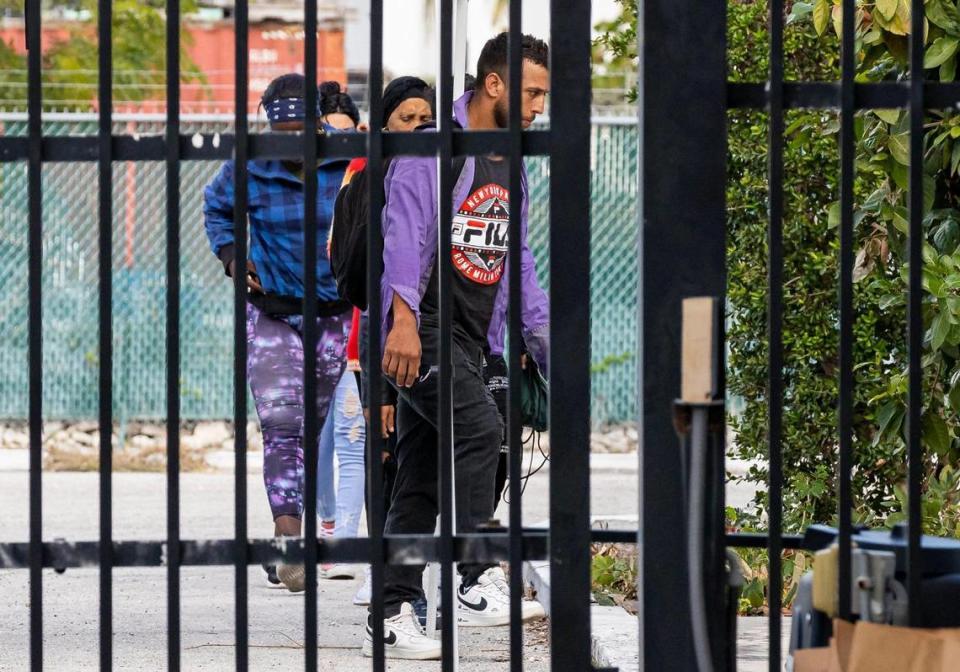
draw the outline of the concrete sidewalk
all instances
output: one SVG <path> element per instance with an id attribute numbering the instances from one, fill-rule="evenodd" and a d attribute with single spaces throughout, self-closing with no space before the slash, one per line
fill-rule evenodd
<path id="1" fill-rule="evenodd" d="M 44 572 L 45 669 L 66 672 L 98 670 L 98 572 L 94 570 L 69 570 L 63 575 Z M 182 573 L 182 670 L 233 670 L 235 649 L 233 578 L 232 568 L 185 568 Z M 144 672 L 166 669 L 166 577 L 162 569 L 118 569 L 114 571 L 114 669 Z M 251 670 L 294 670 L 303 668 L 303 597 L 266 585 L 259 566 L 249 570 L 249 657 Z M 319 670 L 335 672 L 370 669 L 371 661 L 359 654 L 366 609 L 350 604 L 358 581 L 321 581 L 318 599 Z M 25 571 L 0 572 L 0 652 L 0 671 L 29 670 L 28 589 Z M 509 639 L 508 628 L 465 629 L 460 630 L 461 669 L 476 672 L 508 669 Z M 525 669 L 541 672 L 549 669 L 545 624 L 526 630 Z M 389 669 L 403 672 L 439 669 L 439 663 L 391 661 Z"/>
<path id="2" fill-rule="evenodd" d="M 97 670 L 99 576 L 96 569 L 70 570 L 62 575 L 44 571 L 45 669 L 70 671 Z M 231 670 L 234 662 L 234 595 L 232 567 L 192 567 L 182 569 L 182 657 L 184 670 Z M 114 570 L 114 656 L 117 669 L 144 672 L 166 669 L 166 586 L 163 568 L 131 569 Z M 249 569 L 250 670 L 300 669 L 303 658 L 303 597 L 267 587 L 259 567 Z M 50 472 L 43 475 L 43 539 L 97 540 L 99 531 L 98 474 L 89 472 Z M 359 581 L 321 581 L 318 601 L 320 670 L 370 670 L 370 661 L 359 654 L 365 610 L 350 603 Z M 234 520 L 233 471 L 225 470 L 209 473 L 183 473 L 180 479 L 182 539 L 232 538 Z M 166 526 L 166 476 L 161 473 L 115 473 L 113 479 L 114 539 L 164 539 Z M 638 508 L 637 455 L 592 455 L 591 513 L 595 516 L 635 521 Z M 29 586 L 26 570 L 0 571 L 0 671 L 29 669 Z M 0 541 L 25 541 L 29 539 L 28 461 L 26 451 L 4 449 L 0 453 Z M 508 670 L 509 636 L 507 628 L 461 629 L 461 669 L 470 672 Z M 256 454 L 250 452 L 247 482 L 249 537 L 270 537 L 273 532 Z M 549 517 L 549 465 L 530 480 L 523 499 L 524 525 L 533 525 Z M 541 672 L 549 669 L 549 647 L 545 622 L 527 629 L 525 640 L 525 670 Z M 439 670 L 436 663 L 390 663 L 389 670 Z M 758 635 L 750 652 L 756 657 L 765 643 Z M 219 465 L 232 468 L 232 459 L 224 455 Z M 497 515 L 506 522 L 507 506 L 502 504 Z"/>
<path id="3" fill-rule="evenodd" d="M 72 672 L 98 669 L 99 614 L 98 570 L 72 568 L 62 575 L 44 570 L 45 670 Z M 182 670 L 234 670 L 234 577 L 232 567 L 189 567 L 182 569 Z M 164 568 L 120 568 L 114 570 L 114 658 L 117 670 L 144 672 L 166 669 L 166 585 Z M 250 670 L 291 670 L 303 667 L 304 597 L 268 586 L 259 567 L 249 568 Z M 370 669 L 371 661 L 360 654 L 366 610 L 351 603 L 361 580 L 356 581 L 320 581 L 318 600 L 320 670 L 334 672 Z M 98 474 L 55 471 L 44 475 L 44 539 L 94 540 L 98 538 Z M 165 475 L 153 473 L 115 473 L 113 480 L 114 539 L 162 539 L 165 535 Z M 181 475 L 182 539 L 233 537 L 233 474 L 225 472 Z M 0 570 L 0 672 L 29 670 L 29 586 L 27 570 Z M 461 669 L 470 672 L 508 670 L 510 633 L 507 628 L 464 629 L 460 630 Z M 0 541 L 28 540 L 28 473 L 8 463 L 0 472 Z M 260 475 L 252 472 L 247 478 L 249 537 L 272 537 L 272 525 Z M 525 669 L 540 672 L 550 669 L 545 622 L 528 627 L 525 639 Z M 390 662 L 389 669 L 401 672 L 439 669 L 439 663 Z"/>

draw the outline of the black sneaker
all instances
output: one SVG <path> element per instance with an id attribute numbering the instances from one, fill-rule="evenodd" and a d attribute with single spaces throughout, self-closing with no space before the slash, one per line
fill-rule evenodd
<path id="1" fill-rule="evenodd" d="M 262 564 L 262 567 L 266 574 L 266 579 L 270 587 L 281 587 L 281 582 L 277 574 L 275 565 L 270 565 Z"/>
<path id="2" fill-rule="evenodd" d="M 427 628 L 427 602 L 424 597 L 420 597 L 412 603 L 413 610 L 422 628 Z M 442 629 L 441 611 L 438 606 L 437 610 L 436 623 L 436 630 Z"/>

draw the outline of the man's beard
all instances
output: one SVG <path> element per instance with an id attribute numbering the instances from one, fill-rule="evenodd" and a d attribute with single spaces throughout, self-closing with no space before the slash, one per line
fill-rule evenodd
<path id="1" fill-rule="evenodd" d="M 509 114 L 507 102 L 501 98 L 495 102 L 494 109 L 494 119 L 498 128 L 505 129 L 509 127 Z"/>

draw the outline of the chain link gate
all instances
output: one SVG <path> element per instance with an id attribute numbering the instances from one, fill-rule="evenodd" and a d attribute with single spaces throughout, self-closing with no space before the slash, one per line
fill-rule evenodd
<path id="1" fill-rule="evenodd" d="M 634 419 L 636 402 L 636 310 L 637 258 L 625 252 L 636 224 L 638 140 L 635 117 L 593 117 L 591 128 L 591 304 L 592 422 L 597 428 Z M 96 179 L 96 165 L 59 162 L 43 164 L 43 213 L 47 223 L 43 236 L 44 350 L 44 417 L 48 420 L 84 420 L 97 414 L 97 202 L 89 187 Z M 114 292 L 113 296 L 114 360 L 118 372 L 113 401 L 116 420 L 162 420 L 166 415 L 165 333 L 152 327 L 161 321 L 166 280 L 165 239 L 166 166 L 160 162 L 116 162 L 113 198 Z M 205 247 L 185 245 L 181 252 L 181 418 L 185 421 L 223 419 L 232 416 L 232 391 L 218 383 L 232 376 L 231 288 Z M 28 373 L 23 364 L 27 356 L 27 250 L 28 188 L 27 166 L 22 162 L 0 163 L 0 265 L 8 275 L 0 303 L 0 333 L 7 335 L 0 344 L 0 418 L 26 421 Z M 543 287 L 549 280 L 549 158 L 544 156 L 526 157 L 530 201 L 528 237 Z M 202 192 L 221 166 L 213 161 L 185 161 L 180 163 L 181 235 L 185 241 L 202 234 Z M 44 113 L 43 136 L 96 135 L 97 121 L 94 113 Z M 114 117 L 114 134 L 147 137 L 164 133 L 165 117 L 157 114 L 119 114 Z M 180 115 L 182 135 L 233 135 L 233 119 L 225 114 Z M 0 112 L 0 136 L 27 136 L 27 114 Z M 258 133 L 267 129 L 265 119 L 249 120 Z"/>
<path id="2" fill-rule="evenodd" d="M 43 133 L 41 86 L 41 1 L 26 3 L 28 62 L 28 136 L 0 138 L 0 162 L 26 161 L 28 178 L 28 330 L 30 465 L 29 472 L 30 542 L 0 544 L 0 566 L 29 569 L 31 668 L 44 669 L 42 568 L 99 567 L 100 669 L 113 669 L 113 567 L 166 567 L 167 579 L 167 663 L 170 670 L 180 670 L 180 567 L 192 565 L 232 565 L 235 569 L 236 669 L 249 669 L 247 565 L 285 561 L 306 563 L 304 669 L 317 669 L 317 563 L 371 561 L 373 578 L 374 670 L 383 671 L 383 565 L 440 561 L 443 587 L 442 670 L 456 668 L 453 562 L 509 561 L 511 569 L 511 670 L 522 670 L 521 567 L 523 560 L 550 558 L 554 585 L 565 586 L 553 595 L 551 651 L 554 670 L 590 670 L 590 533 L 588 511 L 570 491 L 588 497 L 590 409 L 589 257 L 578 239 L 590 226 L 590 3 L 550 1 L 553 109 L 550 129 L 521 133 L 520 105 L 511 106 L 509 131 L 456 132 L 451 125 L 453 93 L 453 1 L 437 2 L 440 57 L 438 133 L 387 135 L 375 126 L 365 135 L 279 137 L 248 132 L 248 1 L 238 0 L 234 11 L 236 35 L 235 135 L 183 134 L 179 116 L 180 2 L 167 1 L 167 110 L 164 136 L 143 137 L 115 132 L 112 120 L 112 2 L 97 0 L 98 52 L 97 136 L 55 137 Z M 247 253 L 247 160 L 258 158 L 304 158 L 306 221 L 316 217 L 316 157 L 367 156 L 371 185 L 382 179 L 382 158 L 400 155 L 438 156 L 440 194 L 451 194 L 453 155 L 505 154 L 511 158 L 510 189 L 519 190 L 522 155 L 550 156 L 550 266 L 565 270 L 550 277 L 551 312 L 564 316 L 551 324 L 553 394 L 550 401 L 554 449 L 550 488 L 550 531 L 522 530 L 519 479 L 511 480 L 508 532 L 454 534 L 452 483 L 451 261 L 440 254 L 441 355 L 440 376 L 440 536 L 382 536 L 383 503 L 374 497 L 371 538 L 316 541 L 316 416 L 306 413 L 304 431 L 306 476 L 304 544 L 248 538 L 246 514 L 246 287 L 242 273 L 234 277 L 235 538 L 204 541 L 180 538 L 178 435 L 181 417 L 180 290 L 181 161 L 236 160 L 236 261 L 245 268 Z M 42 537 L 43 290 L 43 164 L 51 162 L 97 162 L 98 383 L 100 535 L 97 541 L 44 541 Z M 113 195 L 116 161 L 163 161 L 166 168 L 166 316 L 167 537 L 162 541 L 114 541 L 112 524 L 113 328 Z M 510 464 L 520 474 L 520 263 L 508 273 L 510 304 Z M 373 119 L 381 116 L 383 1 L 371 0 L 370 112 Z M 305 408 L 316 404 L 317 299 L 314 292 L 305 293 Z M 305 77 L 309 83 L 317 80 L 317 0 L 304 0 Z M 510 90 L 513 101 L 520 100 L 520 1 L 510 2 Z M 316 284 L 316 229 L 305 227 L 304 286 Z M 371 215 L 369 287 L 379 287 L 379 214 Z M 520 209 L 510 210 L 510 255 L 520 257 Z M 379 415 L 375 400 L 371 412 L 369 455 L 380 455 Z M 316 126 L 317 90 L 306 87 L 306 127 Z M 379 300 L 370 298 L 371 343 L 379 343 Z M 450 220 L 451 199 L 440 197 L 440 221 Z M 373 484 L 382 482 L 380 459 L 371 459 Z M 379 400 L 380 375 L 371 376 L 370 399 Z M 377 348 L 371 348 L 368 369 L 379 372 Z M 379 213 L 380 195 L 372 188 L 370 213 Z M 450 227 L 441 227 L 441 246 L 450 244 Z"/>

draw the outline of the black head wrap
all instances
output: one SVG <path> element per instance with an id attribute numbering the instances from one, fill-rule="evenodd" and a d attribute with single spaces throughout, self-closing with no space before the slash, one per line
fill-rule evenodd
<path id="1" fill-rule="evenodd" d="M 402 76 L 391 81 L 384 90 L 383 97 L 383 125 L 402 102 L 411 98 L 419 98 L 427 101 L 433 108 L 433 91 L 426 82 L 419 78 L 411 76 Z"/>

